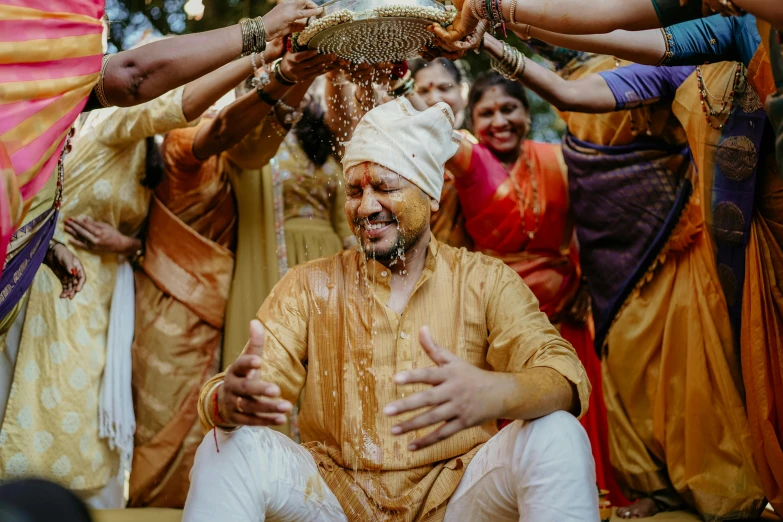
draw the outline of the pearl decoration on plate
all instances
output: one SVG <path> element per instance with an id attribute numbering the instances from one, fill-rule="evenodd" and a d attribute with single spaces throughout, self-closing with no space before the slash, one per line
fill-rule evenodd
<path id="1" fill-rule="evenodd" d="M 434 23 L 449 25 L 453 20 L 455 13 L 424 6 L 400 5 L 386 5 L 366 11 L 355 12 L 345 9 L 340 10 L 313 21 L 299 35 L 297 44 L 326 53 L 331 53 L 355 63 L 399 62 L 417 56 L 422 48 L 432 41 L 433 34 L 426 27 Z"/>
<path id="2" fill-rule="evenodd" d="M 354 17 L 352 12 L 346 9 L 344 9 L 315 20 L 306 27 L 299 35 L 297 41 L 300 46 L 306 46 L 313 36 L 324 30 L 342 23 L 353 21 Z"/>

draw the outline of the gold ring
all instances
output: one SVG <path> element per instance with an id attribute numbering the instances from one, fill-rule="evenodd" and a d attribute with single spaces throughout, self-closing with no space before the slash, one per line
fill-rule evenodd
<path id="1" fill-rule="evenodd" d="M 237 396 L 235 402 L 235 406 L 238 412 L 241 413 L 245 413 L 240 404 L 241 398 L 240 396 Z"/>

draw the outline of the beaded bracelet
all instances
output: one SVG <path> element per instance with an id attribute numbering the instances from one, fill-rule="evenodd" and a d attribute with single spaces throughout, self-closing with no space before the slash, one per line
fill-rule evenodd
<path id="1" fill-rule="evenodd" d="M 476 7 L 476 1 L 474 0 L 470 0 L 470 11 L 476 20 L 481 20 L 482 18 L 479 13 Z"/>
<path id="2" fill-rule="evenodd" d="M 502 9 L 501 0 L 485 0 L 483 17 L 487 19 L 490 23 L 490 26 L 494 34 L 495 28 L 502 27 L 504 34 L 506 34 L 505 22 L 502 16 Z"/>
<path id="3" fill-rule="evenodd" d="M 261 67 L 257 67 L 256 60 L 255 61 L 256 54 L 254 51 L 251 55 L 251 61 L 253 68 L 253 79 L 251 82 L 252 87 L 258 89 L 264 89 L 270 82 L 270 76 L 265 64 L 264 53 L 260 53 L 261 59 Z M 259 74 L 259 68 L 261 71 Z"/>
<path id="4" fill-rule="evenodd" d="M 281 69 L 281 59 L 278 59 L 274 65 L 274 74 L 277 81 L 281 84 L 285 86 L 291 86 L 296 85 L 297 82 L 286 77 L 283 73 Z"/>
<path id="5" fill-rule="evenodd" d="M 304 114 L 296 108 L 286 103 L 281 99 L 277 102 L 276 106 L 278 107 L 286 113 L 283 119 L 283 123 L 291 126 L 295 125 L 300 121 Z"/>
<path id="6" fill-rule="evenodd" d="M 508 37 L 507 36 L 505 21 L 502 15 L 501 0 L 494 0 L 494 4 L 495 10 L 494 16 L 496 21 L 499 21 L 499 25 L 503 31 L 504 37 Z"/>
<path id="7" fill-rule="evenodd" d="M 485 3 L 484 16 L 489 20 L 491 28 L 494 32 L 495 25 L 495 21 L 493 17 L 492 6 L 492 0 L 485 0 L 484 3 Z"/>
<path id="8" fill-rule="evenodd" d="M 471 5 L 475 12 L 477 19 L 482 20 L 487 19 L 487 14 L 485 10 L 486 9 L 486 5 L 484 0 L 471 0 Z"/>
<path id="9" fill-rule="evenodd" d="M 512 0 L 510 8 L 509 18 L 509 22 L 514 23 L 515 21 L 515 13 L 517 5 L 517 0 Z M 529 23 L 528 25 L 528 32 L 529 30 Z"/>

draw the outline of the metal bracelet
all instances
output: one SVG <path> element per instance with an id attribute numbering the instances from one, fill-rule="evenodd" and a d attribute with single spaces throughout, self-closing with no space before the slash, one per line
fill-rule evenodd
<path id="1" fill-rule="evenodd" d="M 243 48 L 242 49 L 242 56 L 246 56 L 254 52 L 261 53 L 266 49 L 266 31 L 262 16 L 250 19 L 246 19 L 239 23 L 242 31 Z"/>
<path id="2" fill-rule="evenodd" d="M 292 126 L 297 124 L 301 119 L 303 117 L 303 113 L 296 108 L 288 104 L 281 99 L 277 102 L 276 106 L 286 113 L 285 114 L 282 120 L 284 124 Z"/>
<path id="3" fill-rule="evenodd" d="M 281 69 L 281 65 L 282 59 L 280 59 L 275 62 L 274 67 L 274 72 L 276 80 L 281 84 L 285 86 L 291 86 L 296 85 L 297 82 L 286 77 Z"/>
<path id="4" fill-rule="evenodd" d="M 102 63 L 101 71 L 99 80 L 94 89 L 98 101 L 104 108 L 112 107 L 112 104 L 108 100 L 105 93 L 104 87 L 104 83 L 105 73 L 107 66 L 113 55 L 108 54 L 103 56 Z"/>

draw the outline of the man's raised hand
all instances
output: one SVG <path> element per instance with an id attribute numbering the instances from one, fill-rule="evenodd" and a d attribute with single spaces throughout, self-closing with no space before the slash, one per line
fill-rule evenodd
<path id="1" fill-rule="evenodd" d="M 227 370 L 222 384 L 218 389 L 218 401 L 220 417 L 230 426 L 248 425 L 257 426 L 283 425 L 286 421 L 286 413 L 291 411 L 292 405 L 289 401 L 280 399 L 280 388 L 275 384 L 264 382 L 259 379 L 259 372 L 262 365 L 262 356 L 265 340 L 264 329 L 259 321 L 253 320 L 250 324 L 250 338 L 242 354 Z"/>
<path id="2" fill-rule="evenodd" d="M 385 415 L 394 416 L 423 408 L 429 408 L 422 413 L 393 427 L 392 434 L 399 435 L 440 423 L 444 423 L 434 431 L 410 443 L 408 449 L 413 451 L 424 448 L 450 437 L 460 431 L 500 417 L 503 401 L 503 395 L 507 390 L 506 380 L 499 374 L 477 368 L 434 342 L 428 327 L 424 326 L 420 329 L 419 340 L 422 348 L 437 366 L 410 370 L 397 374 L 394 379 L 396 384 L 401 385 L 418 383 L 431 384 L 430 388 L 389 404 L 384 409 Z"/>

